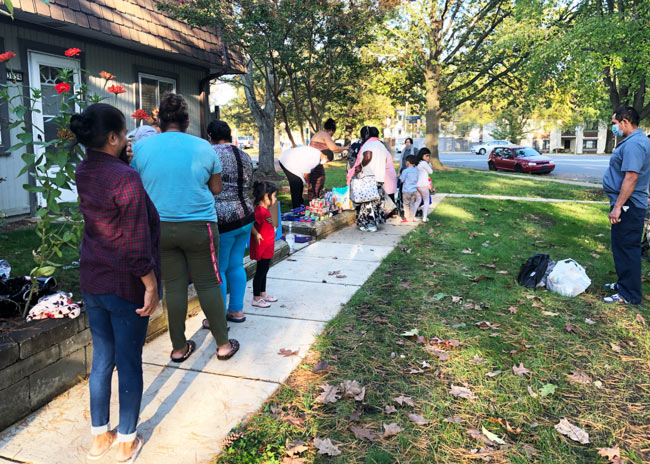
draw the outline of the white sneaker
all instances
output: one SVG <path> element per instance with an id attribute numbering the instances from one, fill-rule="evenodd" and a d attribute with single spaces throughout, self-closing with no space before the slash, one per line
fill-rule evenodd
<path id="1" fill-rule="evenodd" d="M 371 225 L 367 227 L 367 231 L 372 232 L 377 232 L 377 226 L 375 225 Z"/>

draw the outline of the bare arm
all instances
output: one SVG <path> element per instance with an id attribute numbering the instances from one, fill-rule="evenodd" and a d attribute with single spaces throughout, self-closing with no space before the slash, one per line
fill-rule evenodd
<path id="1" fill-rule="evenodd" d="M 140 278 L 145 286 L 144 304 L 142 308 L 136 310 L 136 313 L 143 317 L 151 315 L 158 305 L 159 301 L 158 287 L 156 277 L 154 271 L 152 270 L 148 273 Z"/>
<path id="2" fill-rule="evenodd" d="M 222 190 L 222 178 L 220 172 L 219 174 L 215 174 L 211 175 L 210 180 L 209 178 L 208 184 L 210 191 L 215 195 L 219 194 Z"/>
<path id="3" fill-rule="evenodd" d="M 638 173 L 631 171 L 626 171 L 624 179 L 622 183 L 620 192 L 616 202 L 609 215 L 610 224 L 616 224 L 620 222 L 621 208 L 633 193 L 638 179 Z"/>

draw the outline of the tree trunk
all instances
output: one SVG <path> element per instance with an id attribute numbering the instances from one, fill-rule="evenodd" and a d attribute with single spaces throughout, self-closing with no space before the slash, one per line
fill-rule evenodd
<path id="1" fill-rule="evenodd" d="M 441 169 L 444 167 L 440 161 L 439 156 L 439 132 L 440 114 L 439 81 L 439 70 L 436 63 L 433 69 L 427 70 L 425 86 L 426 92 L 426 145 L 431 151 L 431 164 L 434 169 Z"/>
<path id="2" fill-rule="evenodd" d="M 611 153 L 613 152 L 614 144 L 614 139 L 612 131 L 608 129 L 607 131 L 606 138 L 605 153 Z"/>
<path id="3" fill-rule="evenodd" d="M 274 128 L 276 108 L 272 93 L 272 82 L 266 82 L 265 89 L 265 98 L 264 107 L 261 107 L 255 95 L 252 61 L 249 61 L 248 65 L 247 74 L 242 75 L 242 82 L 249 107 L 254 118 L 258 126 L 258 145 L 259 149 L 258 164 L 258 172 L 263 175 L 275 175 L 274 145 L 275 146 Z"/>

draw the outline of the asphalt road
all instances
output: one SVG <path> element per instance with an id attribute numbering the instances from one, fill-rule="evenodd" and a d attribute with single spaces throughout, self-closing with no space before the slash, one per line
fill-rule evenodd
<path id="1" fill-rule="evenodd" d="M 556 167 L 554 171 L 546 176 L 568 179 L 574 179 L 600 182 L 609 164 L 609 156 L 593 155 L 548 155 L 554 160 Z M 488 155 L 480 155 L 457 153 L 441 153 L 440 158 L 443 164 L 453 167 L 464 167 L 477 169 L 488 170 L 487 161 Z"/>

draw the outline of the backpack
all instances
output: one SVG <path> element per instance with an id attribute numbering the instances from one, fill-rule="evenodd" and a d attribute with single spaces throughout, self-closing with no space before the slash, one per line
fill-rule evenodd
<path id="1" fill-rule="evenodd" d="M 529 258 L 521 267 L 517 279 L 519 284 L 528 288 L 535 289 L 537 285 L 544 277 L 549 264 L 550 256 L 547 254 L 536 254 Z"/>

